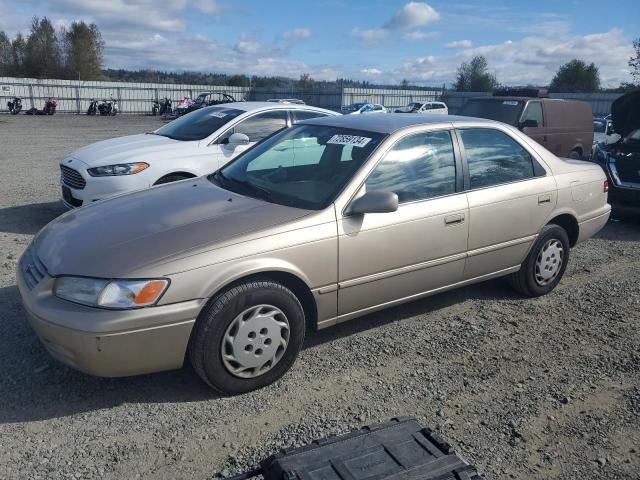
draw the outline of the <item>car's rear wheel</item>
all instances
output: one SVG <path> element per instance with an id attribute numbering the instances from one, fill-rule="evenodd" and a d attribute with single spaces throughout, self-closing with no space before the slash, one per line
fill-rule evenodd
<path id="1" fill-rule="evenodd" d="M 571 151 L 569 155 L 569 158 L 574 159 L 581 159 L 582 157 L 582 151 L 579 149 L 575 149 Z"/>
<path id="2" fill-rule="evenodd" d="M 541 231 L 529 254 L 521 266 L 520 270 L 507 277 L 510 284 L 514 289 L 525 296 L 534 297 L 543 295 L 553 290 L 562 278 L 569 259 L 570 245 L 567 233 L 562 227 L 554 224 L 548 224 Z"/>
<path id="3" fill-rule="evenodd" d="M 202 379 L 214 389 L 224 394 L 239 394 L 269 385 L 281 377 L 292 366 L 303 344 L 305 333 L 305 313 L 297 298 L 285 285 L 265 279 L 240 284 L 225 291 L 213 298 L 199 316 L 193 331 L 189 348 L 190 360 L 195 370 Z"/>

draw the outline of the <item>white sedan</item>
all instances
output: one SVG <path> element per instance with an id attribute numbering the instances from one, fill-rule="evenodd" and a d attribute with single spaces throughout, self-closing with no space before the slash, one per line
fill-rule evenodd
<path id="1" fill-rule="evenodd" d="M 402 107 L 395 110 L 396 113 L 408 113 L 431 114 L 441 114 L 448 115 L 448 108 L 445 103 L 441 102 L 431 101 L 433 102 L 415 102 L 409 103 L 406 107 Z"/>
<path id="2" fill-rule="evenodd" d="M 342 108 L 342 114 L 360 114 L 383 113 L 387 113 L 387 109 L 383 105 L 371 103 L 359 103 L 354 103 Z"/>
<path id="3" fill-rule="evenodd" d="M 85 146 L 60 161 L 62 201 L 69 208 L 79 207 L 111 196 L 214 172 L 246 149 L 270 135 L 299 121 L 322 116 L 338 115 L 332 111 L 304 105 L 260 102 L 238 102 L 203 108 L 190 113 L 167 124 L 153 132 L 110 139 Z"/>

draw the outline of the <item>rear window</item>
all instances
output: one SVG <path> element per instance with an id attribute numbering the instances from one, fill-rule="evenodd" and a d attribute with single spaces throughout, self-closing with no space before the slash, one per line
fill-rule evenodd
<path id="1" fill-rule="evenodd" d="M 226 108 L 222 107 L 210 107 L 197 110 L 181 117 L 167 124 L 154 132 L 156 134 L 177 140 L 188 141 L 202 140 L 221 128 L 233 119 L 244 113 L 244 110 L 230 108 Z"/>
<path id="2" fill-rule="evenodd" d="M 516 127 L 525 102 L 518 100 L 512 100 L 493 98 L 491 99 L 471 99 L 464 105 L 458 114 L 463 116 L 467 116 L 481 118 L 489 119 L 505 123 Z"/>

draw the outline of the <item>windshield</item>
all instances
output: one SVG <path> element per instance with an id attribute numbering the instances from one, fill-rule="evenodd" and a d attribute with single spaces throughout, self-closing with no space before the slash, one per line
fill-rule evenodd
<path id="1" fill-rule="evenodd" d="M 422 105 L 422 104 L 413 102 L 415 103 L 410 103 L 406 108 L 411 111 L 416 111 L 420 109 Z"/>
<path id="2" fill-rule="evenodd" d="M 355 103 L 343 108 L 345 109 L 343 110 L 350 111 L 356 111 L 360 109 L 367 104 L 363 103 Z"/>
<path id="3" fill-rule="evenodd" d="M 211 181 L 231 191 L 271 202 L 299 208 L 317 210 L 324 208 L 329 205 L 384 138 L 383 134 L 332 127 L 300 124 L 281 132 L 252 148 L 228 165 L 209 177 Z"/>
<path id="4" fill-rule="evenodd" d="M 197 110 L 181 117 L 167 124 L 154 132 L 156 134 L 177 140 L 186 141 L 202 140 L 210 135 L 233 119 L 246 112 L 238 109 L 219 107 L 210 107 Z"/>
<path id="5" fill-rule="evenodd" d="M 464 105 L 458 115 L 482 118 L 489 119 L 505 123 L 516 127 L 524 105 L 523 101 L 514 100 L 492 99 L 471 99 Z"/>

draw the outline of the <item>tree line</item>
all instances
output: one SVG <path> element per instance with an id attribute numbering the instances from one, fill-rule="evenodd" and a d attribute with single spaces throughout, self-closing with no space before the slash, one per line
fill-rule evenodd
<path id="1" fill-rule="evenodd" d="M 0 76 L 12 76 L 16 77 L 100 80 L 105 79 L 102 69 L 104 44 L 98 27 L 94 24 L 87 24 L 82 21 L 74 21 L 68 28 L 60 27 L 57 31 L 49 19 L 34 17 L 31 22 L 30 31 L 26 37 L 19 33 L 11 40 L 4 31 L 0 31 Z"/>
<path id="2" fill-rule="evenodd" d="M 344 87 L 425 88 L 424 86 L 412 85 L 406 80 L 395 86 L 341 78 L 331 81 L 316 81 L 307 73 L 303 73 L 298 80 L 280 76 L 250 76 L 239 74 L 210 73 L 189 71 L 175 72 L 150 70 L 103 69 L 104 60 L 103 53 L 105 45 L 98 26 L 75 20 L 68 28 L 63 26 L 56 30 L 49 19 L 33 17 L 29 33 L 26 37 L 19 33 L 12 39 L 0 30 L 0 76 L 93 80 L 103 80 L 151 83 L 231 86 L 322 90 Z M 621 92 L 640 87 L 640 37 L 633 42 L 634 53 L 628 63 L 634 83 L 624 83 L 613 89 L 602 89 L 599 70 L 595 64 L 575 59 L 561 65 L 548 86 L 551 92 L 589 92 L 606 91 Z M 496 76 L 490 72 L 487 60 L 484 56 L 477 56 L 459 66 L 453 88 L 458 91 L 491 91 L 500 86 Z"/>

